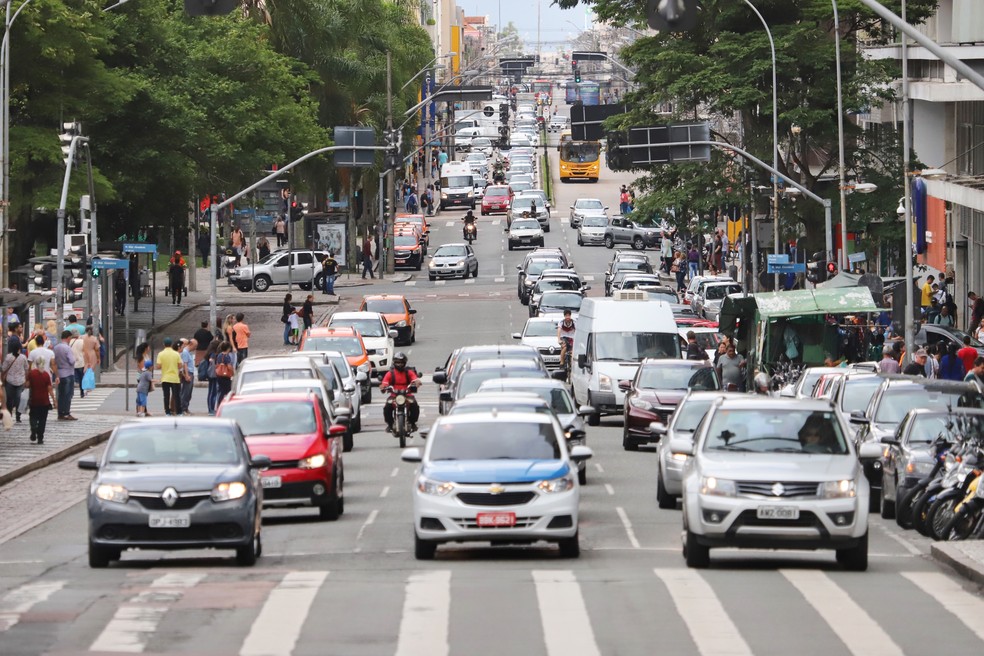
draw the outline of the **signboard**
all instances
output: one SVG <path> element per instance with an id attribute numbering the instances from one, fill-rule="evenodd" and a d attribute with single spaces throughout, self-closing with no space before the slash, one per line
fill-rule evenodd
<path id="1" fill-rule="evenodd" d="M 686 124 L 672 124 L 657 126 L 630 128 L 628 135 L 628 151 L 633 165 L 644 165 L 695 161 L 707 163 L 710 159 L 710 146 L 704 145 L 664 146 L 660 144 L 699 141 L 710 141 L 710 128 L 707 122 Z"/>
<path id="2" fill-rule="evenodd" d="M 581 105 L 572 105 L 570 110 L 571 124 L 571 136 L 574 141 L 592 141 L 599 140 L 605 137 L 605 131 L 601 125 L 607 118 L 627 112 L 627 105 Z"/>
<path id="3" fill-rule="evenodd" d="M 93 258 L 90 263 L 93 268 L 102 269 L 112 269 L 129 270 L 129 261 L 124 259 L 108 258 Z"/>
<path id="4" fill-rule="evenodd" d="M 801 273 L 805 273 L 806 267 L 804 263 L 770 263 L 768 265 L 768 273 L 776 274 Z"/>
<path id="5" fill-rule="evenodd" d="M 571 55 L 571 59 L 578 62 L 585 61 L 607 61 L 608 59 L 606 52 L 596 51 L 573 51 Z"/>
<path id="6" fill-rule="evenodd" d="M 124 243 L 122 247 L 122 253 L 151 253 L 156 255 L 158 251 L 156 244 L 142 243 Z"/>
<path id="7" fill-rule="evenodd" d="M 370 127 L 358 127 L 336 126 L 334 130 L 335 145 L 342 147 L 348 146 L 371 147 L 376 146 L 376 139 L 375 130 Z M 373 167 L 375 160 L 375 150 L 340 150 L 335 152 L 335 167 Z"/>
<path id="8" fill-rule="evenodd" d="M 329 208 L 344 209 L 348 208 L 348 201 L 343 200 L 341 201 L 329 201 L 328 206 Z"/>
<path id="9" fill-rule="evenodd" d="M 857 253 L 852 253 L 848 255 L 848 260 L 851 264 L 855 264 L 859 262 L 863 262 L 866 261 L 866 255 L 864 251 Z"/>
<path id="10" fill-rule="evenodd" d="M 788 264 L 790 260 L 788 254 L 768 254 L 767 258 L 768 264 Z"/>

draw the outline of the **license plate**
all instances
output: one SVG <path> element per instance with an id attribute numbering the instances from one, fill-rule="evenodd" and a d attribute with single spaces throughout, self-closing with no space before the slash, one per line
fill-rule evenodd
<path id="1" fill-rule="evenodd" d="M 480 527 L 511 527 L 515 525 L 516 521 L 516 517 L 515 513 L 509 512 L 500 512 L 498 513 L 478 513 L 476 516 L 477 525 Z"/>
<path id="2" fill-rule="evenodd" d="M 521 238 L 521 243 L 526 244 L 530 243 L 531 239 L 529 238 Z"/>
<path id="3" fill-rule="evenodd" d="M 261 483 L 263 488 L 280 488 L 282 484 L 282 480 L 280 476 L 262 476 L 261 479 Z"/>
<path id="4" fill-rule="evenodd" d="M 761 506 L 757 508 L 757 518 L 762 519 L 789 520 L 797 520 L 799 517 L 799 509 L 795 507 L 779 506 Z"/>
<path id="5" fill-rule="evenodd" d="M 149 517 L 149 527 L 154 528 L 186 528 L 190 526 L 190 515 L 186 513 L 180 514 L 151 514 Z"/>

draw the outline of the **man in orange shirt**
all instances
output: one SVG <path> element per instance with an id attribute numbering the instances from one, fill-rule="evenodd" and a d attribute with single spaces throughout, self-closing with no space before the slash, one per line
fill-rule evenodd
<path id="1" fill-rule="evenodd" d="M 249 327 L 244 321 L 244 313 L 238 313 L 236 316 L 236 323 L 234 328 L 234 332 L 236 341 L 237 354 L 238 362 L 244 361 L 248 356 L 249 339 L 251 334 Z"/>
<path id="2" fill-rule="evenodd" d="M 964 365 L 964 371 L 969 372 L 973 369 L 975 361 L 979 354 L 976 348 L 970 346 L 970 342 L 971 338 L 968 334 L 963 337 L 963 347 L 957 351 L 957 355 L 962 361 Z"/>

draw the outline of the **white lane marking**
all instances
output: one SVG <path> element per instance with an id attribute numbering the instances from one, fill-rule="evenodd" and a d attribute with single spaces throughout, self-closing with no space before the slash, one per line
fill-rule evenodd
<path id="1" fill-rule="evenodd" d="M 868 613 L 825 573 L 817 571 L 795 570 L 780 569 L 780 573 L 800 591 L 806 601 L 817 611 L 852 654 L 868 656 L 901 655 L 903 651 Z"/>
<path id="2" fill-rule="evenodd" d="M 584 277 L 583 275 L 583 280 L 588 282 L 596 280 L 594 275 L 585 275 Z"/>
<path id="3" fill-rule="evenodd" d="M 622 522 L 628 537 L 630 544 L 636 549 L 640 549 L 640 543 L 635 535 L 630 521 L 625 511 L 622 507 L 616 507 L 616 511 Z"/>
<path id="4" fill-rule="evenodd" d="M 500 272 L 499 276 L 503 278 L 500 281 L 500 278 L 496 278 L 497 283 L 498 282 L 504 282 L 504 263 L 500 263 Z M 505 256 L 503 253 L 501 257 L 503 260 Z"/>
<path id="5" fill-rule="evenodd" d="M 378 509 L 373 509 L 365 521 L 360 528 L 357 535 L 357 541 L 361 541 L 363 537 L 365 531 L 369 526 L 373 524 L 378 514 Z"/>
<path id="6" fill-rule="evenodd" d="M 23 564 L 35 564 L 45 562 L 39 559 L 37 560 L 0 560 L 0 566 L 6 565 Z"/>
<path id="7" fill-rule="evenodd" d="M 64 587 L 66 581 L 52 581 L 50 582 L 39 582 L 26 584 L 12 590 L 0 599 L 0 633 L 7 631 L 18 623 L 22 615 L 30 610 L 36 605 L 47 600 L 54 593 Z"/>
<path id="8" fill-rule="evenodd" d="M 418 656 L 423 653 L 432 656 L 440 656 L 449 654 L 449 644 L 448 640 L 450 605 L 450 587 L 451 573 L 449 569 L 435 571 L 419 572 L 410 576 L 406 585 L 403 610 L 399 632 L 396 656 Z"/>
<path id="9" fill-rule="evenodd" d="M 446 227 L 452 227 L 456 225 L 456 222 L 454 221 L 447 221 L 446 223 Z"/>
<path id="10" fill-rule="evenodd" d="M 611 484 L 606 483 L 604 486 L 609 495 L 614 495 L 614 489 Z"/>
<path id="11" fill-rule="evenodd" d="M 278 586 L 272 590 L 252 626 L 239 652 L 240 656 L 289 656 L 293 651 L 311 606 L 319 589 L 328 575 L 328 571 L 312 571 L 308 572 L 288 572 Z"/>
<path id="12" fill-rule="evenodd" d="M 961 586 L 946 575 L 934 572 L 903 572 L 902 575 L 932 597 L 959 620 L 980 639 L 984 641 L 984 628 L 981 624 L 981 619 L 984 615 L 984 601 L 975 595 L 968 592 Z"/>
<path id="13" fill-rule="evenodd" d="M 495 277 L 494 280 L 495 283 L 501 283 L 505 282 L 505 278 L 503 277 Z"/>
<path id="14" fill-rule="evenodd" d="M 880 531 L 900 545 L 911 554 L 919 556 L 923 555 L 924 552 L 904 537 L 895 533 L 887 527 L 880 523 L 875 523 L 870 526 L 877 526 Z"/>
<path id="15" fill-rule="evenodd" d="M 570 217 L 561 217 L 560 220 L 561 224 L 570 223 Z"/>
<path id="16" fill-rule="evenodd" d="M 502 221 L 501 219 L 494 219 L 491 221 L 491 225 L 500 225 Z"/>
<path id="17" fill-rule="evenodd" d="M 379 494 L 380 498 L 386 498 L 390 489 L 390 486 L 385 486 L 381 491 L 380 496 Z"/>
<path id="18" fill-rule="evenodd" d="M 163 575 L 154 580 L 148 588 L 142 591 L 117 608 L 113 617 L 88 649 L 93 651 L 139 653 L 144 651 L 147 642 L 156 632 L 158 625 L 172 605 L 181 599 L 186 589 L 193 587 L 205 577 L 204 573 L 179 572 Z"/>
<path id="19" fill-rule="evenodd" d="M 594 463 L 596 470 L 600 473 L 604 473 L 604 471 L 603 466 L 599 463 Z"/>
<path id="20" fill-rule="evenodd" d="M 653 571 L 662 581 L 670 593 L 678 612 L 686 624 L 692 638 L 701 654 L 708 656 L 740 656 L 751 655 L 752 651 L 725 610 L 711 587 L 701 575 L 691 570 L 675 568 L 671 569 L 657 568 Z M 715 627 L 712 631 L 707 627 Z"/>
<path id="21" fill-rule="evenodd" d="M 475 278 L 469 278 L 464 281 L 464 284 L 473 284 L 476 282 Z"/>
<path id="22" fill-rule="evenodd" d="M 436 280 L 435 283 L 435 285 L 445 285 L 446 281 L 444 280 Z"/>
<path id="23" fill-rule="evenodd" d="M 411 281 L 407 281 L 405 284 L 405 286 L 416 286 L 417 282 L 418 281 L 412 280 Z"/>
<path id="24" fill-rule="evenodd" d="M 571 570 L 533 570 L 532 574 L 535 584 L 547 656 L 566 656 L 573 653 L 582 656 L 600 655 L 601 651 L 597 645 L 580 586 Z"/>
<path id="25" fill-rule="evenodd" d="M 391 477 L 396 477 L 398 474 L 400 470 L 399 467 L 395 467 L 391 472 Z"/>

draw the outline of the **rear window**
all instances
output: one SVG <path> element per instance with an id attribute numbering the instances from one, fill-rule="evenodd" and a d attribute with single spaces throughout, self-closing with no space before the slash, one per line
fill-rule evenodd
<path id="1" fill-rule="evenodd" d="M 490 189 L 486 193 L 486 197 L 493 197 L 508 196 L 508 189 L 499 187 Z"/>
<path id="2" fill-rule="evenodd" d="M 360 333 L 364 338 L 368 337 L 372 338 L 385 337 L 383 322 L 377 319 L 338 318 L 330 321 L 329 327 L 351 327 Z"/>
<path id="3" fill-rule="evenodd" d="M 272 369 L 270 370 L 262 370 L 244 371 L 239 374 L 241 386 L 256 383 L 285 380 L 301 380 L 314 378 L 313 372 L 308 369 Z"/>
<path id="4" fill-rule="evenodd" d="M 928 390 L 918 385 L 908 385 L 896 387 L 890 387 L 885 391 L 880 399 L 873 420 L 878 423 L 899 423 L 913 407 L 928 408 L 945 411 L 949 408 L 966 407 L 981 408 L 984 400 L 979 393 L 962 390 L 955 390 L 944 392 L 937 390 Z"/>
<path id="5" fill-rule="evenodd" d="M 715 371 L 711 366 L 696 368 L 688 366 L 645 365 L 640 368 L 636 386 L 643 389 L 682 390 L 688 389 L 708 391 L 720 389 Z"/>
<path id="6" fill-rule="evenodd" d="M 354 356 L 363 355 L 364 351 L 360 342 L 356 337 L 307 337 L 301 350 L 322 351 L 338 351 L 348 356 Z"/>
<path id="7" fill-rule="evenodd" d="M 309 434 L 315 432 L 317 426 L 313 402 L 305 401 L 282 401 L 274 403 L 231 403 L 220 406 L 217 414 L 224 418 L 236 420 L 245 436 Z"/>

